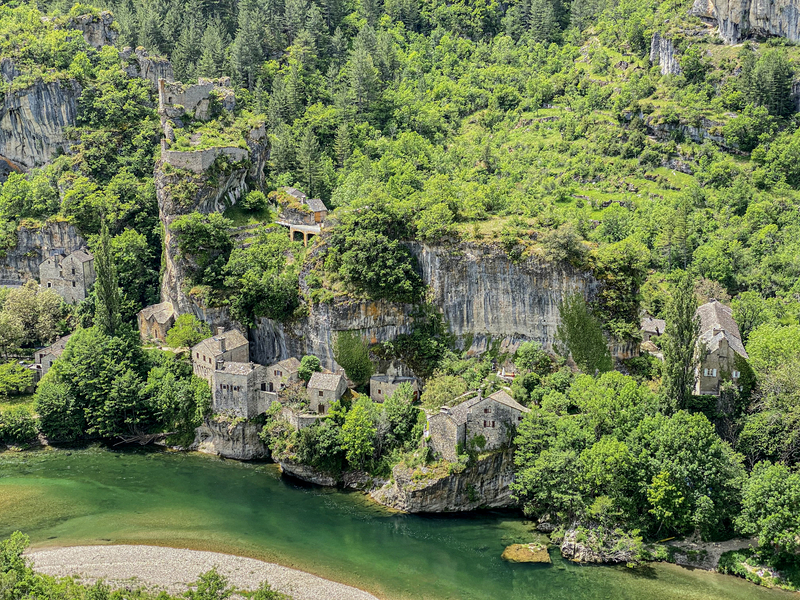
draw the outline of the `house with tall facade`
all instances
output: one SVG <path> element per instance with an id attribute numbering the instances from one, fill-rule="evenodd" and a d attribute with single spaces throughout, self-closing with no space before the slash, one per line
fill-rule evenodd
<path id="1" fill-rule="evenodd" d="M 309 408 L 312 413 L 323 415 L 328 413 L 332 404 L 341 399 L 348 387 L 346 378 L 341 372 L 333 373 L 328 373 L 316 372 L 312 374 L 307 386 L 309 402 Z"/>
<path id="2" fill-rule="evenodd" d="M 727 380 L 732 381 L 737 386 L 742 373 L 736 367 L 737 358 L 748 359 L 738 326 L 732 316 L 732 309 L 715 300 L 713 300 L 697 308 L 696 314 L 700 322 L 700 332 L 697 345 L 698 359 L 695 374 L 694 394 L 699 395 L 710 395 L 719 396 L 721 384 Z"/>
<path id="3" fill-rule="evenodd" d="M 381 374 L 375 374 L 370 379 L 370 397 L 374 402 L 383 403 L 387 398 L 391 397 L 400 386 L 406 383 L 411 385 L 414 395 L 415 400 L 419 398 L 419 386 L 416 378 Z"/>
<path id="4" fill-rule="evenodd" d="M 268 390 L 268 373 L 269 367 L 251 362 L 228 362 L 222 359 L 218 359 L 212 374 L 211 386 L 212 394 L 212 412 L 219 414 L 226 414 L 246 419 L 250 419 L 266 412 L 277 398 L 277 394 Z"/>
<path id="5" fill-rule="evenodd" d="M 249 363 L 249 344 L 247 338 L 239 331 L 234 329 L 226 331 L 222 328 L 218 328 L 217 334 L 200 342 L 191 349 L 191 360 L 194 374 L 212 384 L 213 374 L 219 361 L 245 363 Z"/>
<path id="6" fill-rule="evenodd" d="M 649 341 L 653 338 L 663 335 L 666 325 L 665 320 L 655 318 L 649 315 L 646 315 L 642 317 L 640 324 L 640 332 L 643 342 Z"/>
<path id="7" fill-rule="evenodd" d="M 93 255 L 84 249 L 65 255 L 61 253 L 53 254 L 39 265 L 39 271 L 40 285 L 44 288 L 50 289 L 59 294 L 67 303 L 76 304 L 87 298 L 90 289 L 96 279 Z"/>
<path id="8" fill-rule="evenodd" d="M 429 445 L 436 454 L 449 461 L 457 461 L 459 448 L 464 448 L 472 440 L 481 451 L 496 450 L 510 443 L 517 427 L 530 410 L 517 402 L 504 390 L 500 390 L 484 398 L 480 391 L 462 396 L 467 398 L 452 407 L 442 406 L 438 412 L 428 415 L 425 436 Z"/>
<path id="9" fill-rule="evenodd" d="M 297 358 L 291 357 L 268 367 L 267 378 L 267 387 L 268 391 L 277 393 L 289 386 L 300 381 L 299 374 L 300 362 Z"/>
<path id="10" fill-rule="evenodd" d="M 141 339 L 146 342 L 149 341 L 165 342 L 166 334 L 173 327 L 175 320 L 175 312 L 171 302 L 164 302 L 148 306 L 141 310 L 137 315 L 137 321 Z"/>

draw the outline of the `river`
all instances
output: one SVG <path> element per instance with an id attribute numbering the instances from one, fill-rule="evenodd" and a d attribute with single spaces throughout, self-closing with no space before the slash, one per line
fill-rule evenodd
<path id="1" fill-rule="evenodd" d="M 363 495 L 307 486 L 283 478 L 275 465 L 238 463 L 197 454 L 146 451 L 117 451 L 95 448 L 73 451 L 58 450 L 0 455 L 0 538 L 17 529 L 29 535 L 34 547 L 113 543 L 153 544 L 224 552 L 268 560 L 362 588 L 384 599 L 536 600 L 635 600 L 734 600 L 789 599 L 792 595 L 763 589 L 735 578 L 660 564 L 638 568 L 582 566 L 566 562 L 553 550 L 553 566 L 505 563 L 499 556 L 506 545 L 529 540 L 532 523 L 504 513 L 443 517 L 394 514 L 371 503 Z"/>

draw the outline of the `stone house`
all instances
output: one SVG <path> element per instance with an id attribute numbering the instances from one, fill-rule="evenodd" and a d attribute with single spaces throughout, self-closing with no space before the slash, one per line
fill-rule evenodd
<path id="1" fill-rule="evenodd" d="M 307 386 L 309 401 L 309 408 L 312 413 L 316 413 L 322 415 L 328 413 L 332 403 L 339 400 L 347 389 L 347 380 L 341 372 L 337 373 L 327 373 L 315 372 L 310 379 Z"/>
<path id="2" fill-rule="evenodd" d="M 68 303 L 75 304 L 85 299 L 96 278 L 92 255 L 84 250 L 77 250 L 67 255 L 54 254 L 39 265 L 40 285 L 44 288 L 51 289 L 60 295 Z"/>
<path id="3" fill-rule="evenodd" d="M 53 364 L 62 354 L 72 334 L 60 338 L 51 345 L 40 350 L 36 351 L 34 359 L 35 363 L 32 367 L 35 373 L 35 378 L 37 382 L 47 373 Z"/>
<path id="4" fill-rule="evenodd" d="M 313 215 L 314 223 L 318 224 L 322 223 L 328 214 L 328 210 L 327 208 L 321 199 L 308 199 L 305 203 Z"/>
<path id="5" fill-rule="evenodd" d="M 738 326 L 732 316 L 732 309 L 715 300 L 713 300 L 697 308 L 696 315 L 700 321 L 700 333 L 698 339 L 698 362 L 695 373 L 694 394 L 719 396 L 721 383 L 726 380 L 730 380 L 737 385 L 741 374 L 736 368 L 736 355 L 747 360 L 748 356 L 743 344 Z"/>
<path id="6" fill-rule="evenodd" d="M 288 386 L 300 380 L 298 373 L 301 364 L 299 360 L 293 357 L 286 359 L 268 367 L 266 377 L 267 391 L 274 392 L 279 392 Z"/>
<path id="7" fill-rule="evenodd" d="M 152 340 L 164 343 L 167 332 L 171 329 L 175 321 L 175 314 L 173 306 L 171 302 L 164 302 L 148 306 L 141 310 L 137 315 L 138 327 L 142 341 L 148 341 Z"/>
<path id="8" fill-rule="evenodd" d="M 387 398 L 391 397 L 401 384 L 406 383 L 411 384 L 414 394 L 414 400 L 419 399 L 419 386 L 416 378 L 410 377 L 393 376 L 382 374 L 377 374 L 370 377 L 370 397 L 374 402 L 383 403 Z"/>
<path id="9" fill-rule="evenodd" d="M 251 419 L 265 412 L 277 398 L 277 394 L 267 391 L 267 381 L 268 367 L 250 362 L 228 362 L 222 359 L 217 359 L 212 376 L 211 384 L 212 392 L 212 409 L 214 413 L 223 413 L 247 419 Z"/>
<path id="10" fill-rule="evenodd" d="M 425 434 L 433 450 L 440 456 L 449 461 L 457 461 L 459 449 L 466 447 L 468 441 L 474 441 L 478 449 L 485 451 L 495 450 L 509 443 L 518 425 L 530 410 L 517 402 L 503 389 L 484 398 L 479 390 L 478 395 L 463 401 L 451 408 L 446 406 L 441 407 L 439 412 L 428 416 L 428 423 Z"/>
<path id="11" fill-rule="evenodd" d="M 237 330 L 224 331 L 223 328 L 218 328 L 216 335 L 202 341 L 191 348 L 191 360 L 194 374 L 212 383 L 213 374 L 219 361 L 249 363 L 249 343 L 243 334 Z"/>
<path id="12" fill-rule="evenodd" d="M 654 318 L 646 314 L 641 320 L 640 329 L 640 333 L 642 337 L 642 341 L 646 342 L 651 340 L 651 338 L 663 335 L 666 324 L 665 320 Z"/>

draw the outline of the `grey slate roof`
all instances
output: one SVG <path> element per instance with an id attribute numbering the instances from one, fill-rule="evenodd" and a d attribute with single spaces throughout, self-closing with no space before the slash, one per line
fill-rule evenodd
<path id="1" fill-rule="evenodd" d="M 222 372 L 235 375 L 247 375 L 259 366 L 261 366 L 251 362 L 247 363 L 237 362 L 225 362 L 222 369 L 214 369 L 218 372 Z"/>
<path id="2" fill-rule="evenodd" d="M 144 319 L 148 320 L 155 317 L 155 321 L 162 324 L 169 320 L 170 317 L 174 316 L 174 310 L 171 302 L 162 302 L 162 303 L 151 305 L 144 308 L 139 313 Z"/>
<path id="3" fill-rule="evenodd" d="M 483 399 L 480 394 L 463 402 L 449 409 L 448 413 L 457 426 L 463 425 L 466 423 L 469 412 L 472 407 Z"/>
<path id="4" fill-rule="evenodd" d="M 51 345 L 38 351 L 35 353 L 40 355 L 53 354 L 56 358 L 60 357 L 64 350 L 72 334 L 68 335 L 60 338 L 55 342 Z"/>
<path id="5" fill-rule="evenodd" d="M 221 335 L 213 336 L 202 341 L 192 348 L 192 352 L 199 351 L 211 356 L 220 353 L 219 341 L 224 338 L 226 345 L 226 352 L 248 344 L 248 341 L 240 331 L 234 329 L 225 332 Z"/>
<path id="6" fill-rule="evenodd" d="M 313 389 L 333 391 L 337 390 L 340 382 L 344 379 L 343 375 L 336 373 L 326 373 L 316 372 L 312 374 L 307 387 Z"/>
<path id="7" fill-rule="evenodd" d="M 305 200 L 305 204 L 314 212 L 325 211 L 329 210 L 327 208 L 321 199 L 312 198 Z"/>
<path id="8" fill-rule="evenodd" d="M 641 323 L 641 330 L 647 332 L 657 335 L 661 335 L 664 333 L 666 324 L 665 320 L 654 318 L 648 315 L 642 318 Z"/>
<path id="9" fill-rule="evenodd" d="M 382 374 L 376 374 L 371 377 L 371 380 L 383 383 L 388 383 L 392 384 L 408 382 L 413 383 L 417 378 L 406 376 L 398 376 Z"/>
<path id="10" fill-rule="evenodd" d="M 515 400 L 504 390 L 499 390 L 488 397 L 500 403 L 524 413 L 530 412 L 530 409 L 523 406 Z"/>
<path id="11" fill-rule="evenodd" d="M 81 262 L 87 262 L 93 260 L 93 255 L 83 250 L 77 250 L 68 255 L 75 258 Z"/>
<path id="12" fill-rule="evenodd" d="M 283 191 L 301 201 L 305 201 L 307 197 L 304 193 L 292 187 L 283 187 Z"/>
<path id="13" fill-rule="evenodd" d="M 696 314 L 700 319 L 700 340 L 705 343 L 707 350 L 712 352 L 718 348 L 721 340 L 726 339 L 733 350 L 744 358 L 749 358 L 742 342 L 739 328 L 732 316 L 732 309 L 714 300 L 697 308 Z"/>
<path id="14" fill-rule="evenodd" d="M 284 370 L 291 372 L 296 372 L 302 364 L 298 359 L 294 357 L 290 357 L 277 363 L 273 366 L 282 368 Z"/>

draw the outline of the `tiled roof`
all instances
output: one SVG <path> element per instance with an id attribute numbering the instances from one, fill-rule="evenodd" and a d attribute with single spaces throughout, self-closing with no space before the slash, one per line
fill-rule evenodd
<path id="1" fill-rule="evenodd" d="M 325 211 L 329 210 L 327 208 L 321 199 L 312 198 L 305 200 L 305 204 L 314 212 Z"/>
<path id="2" fill-rule="evenodd" d="M 482 400 L 482 398 L 480 394 L 463 402 L 449 409 L 448 413 L 458 427 L 459 426 L 465 424 L 470 410 L 473 406 Z"/>
<path id="3" fill-rule="evenodd" d="M 504 405 L 524 413 L 530 412 L 530 409 L 525 407 L 512 398 L 505 390 L 499 390 L 488 397 Z"/>
<path id="4" fill-rule="evenodd" d="M 307 196 L 302 192 L 292 187 L 283 187 L 283 191 L 301 201 L 305 201 Z"/>
<path id="5" fill-rule="evenodd" d="M 739 328 L 732 316 L 732 309 L 715 300 L 698 307 L 696 314 L 700 319 L 700 340 L 704 342 L 708 351 L 713 351 L 717 349 L 721 340 L 726 339 L 733 350 L 744 358 L 748 358 L 747 354 L 741 339 Z"/>
<path id="6" fill-rule="evenodd" d="M 93 255 L 83 250 L 76 250 L 70 254 L 67 258 L 72 257 L 76 259 L 80 262 L 87 262 L 93 260 Z"/>
<path id="7" fill-rule="evenodd" d="M 44 355 L 49 354 L 53 354 L 56 358 L 60 357 L 64 350 L 72 334 L 59 338 L 59 339 L 51 345 L 38 351 L 37 354 Z"/>
<path id="8" fill-rule="evenodd" d="M 657 319 L 650 316 L 647 316 L 641 319 L 641 330 L 646 332 L 653 333 L 657 335 L 661 335 L 664 333 L 666 324 L 665 320 L 661 319 Z"/>
<path id="9" fill-rule="evenodd" d="M 393 384 L 407 382 L 412 383 L 416 381 L 416 378 L 412 377 L 402 376 L 398 376 L 382 374 L 376 374 L 371 377 L 371 380 L 378 382 L 384 383 L 388 383 Z"/>
<path id="10" fill-rule="evenodd" d="M 148 306 L 141 310 L 139 314 L 145 319 L 155 318 L 156 322 L 162 324 L 168 321 L 174 314 L 173 306 L 171 302 L 164 302 Z"/>
<path id="11" fill-rule="evenodd" d="M 220 373 L 222 372 L 237 375 L 247 375 L 260 365 L 250 362 L 246 363 L 238 362 L 223 362 L 223 369 L 215 369 L 216 372 Z"/>
<path id="12" fill-rule="evenodd" d="M 290 372 L 296 372 L 299 368 L 301 364 L 299 360 L 294 357 L 290 357 L 277 363 L 275 366 L 286 370 Z"/>
<path id="13" fill-rule="evenodd" d="M 344 378 L 340 373 L 326 373 L 316 372 L 312 374 L 307 387 L 310 389 L 314 389 L 334 391 L 338 388 L 339 384 Z"/>
<path id="14" fill-rule="evenodd" d="M 220 353 L 220 348 L 219 341 L 224 338 L 226 345 L 226 352 L 248 344 L 248 341 L 240 331 L 234 329 L 224 332 L 223 334 L 212 337 L 202 341 L 192 348 L 192 352 L 199 351 L 212 356 Z"/>

